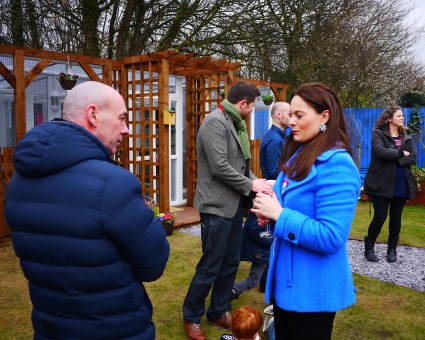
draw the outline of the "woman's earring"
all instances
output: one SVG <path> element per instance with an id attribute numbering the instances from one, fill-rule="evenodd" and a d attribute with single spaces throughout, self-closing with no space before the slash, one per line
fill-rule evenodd
<path id="1" fill-rule="evenodd" d="M 323 123 L 321 123 L 320 127 L 320 131 L 323 132 L 325 132 L 327 128 L 327 126 Z"/>

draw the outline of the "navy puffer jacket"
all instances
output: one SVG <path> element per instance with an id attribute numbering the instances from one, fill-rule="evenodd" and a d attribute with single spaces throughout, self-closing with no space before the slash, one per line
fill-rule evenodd
<path id="1" fill-rule="evenodd" d="M 32 320 L 36 339 L 155 339 L 155 330 L 152 320 L 152 306 L 142 283 L 156 280 L 163 274 L 169 255 L 169 245 L 162 227 L 153 217 L 153 213 L 145 204 L 141 194 L 140 184 L 133 174 L 117 165 L 110 159 L 109 152 L 95 136 L 76 124 L 64 121 L 46 123 L 30 130 L 16 148 L 14 163 L 16 170 L 8 187 L 6 205 L 6 219 L 12 230 L 13 245 L 29 284 L 30 297 L 33 305 Z"/>

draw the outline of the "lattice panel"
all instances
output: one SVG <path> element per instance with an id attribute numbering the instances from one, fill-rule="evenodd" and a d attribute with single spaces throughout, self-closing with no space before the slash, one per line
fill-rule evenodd
<path id="1" fill-rule="evenodd" d="M 223 81 L 220 82 L 220 74 L 213 74 L 206 76 L 193 76 L 187 78 L 187 96 L 186 100 L 187 104 L 186 120 L 187 140 L 186 148 L 187 156 L 187 204 L 192 206 L 196 189 L 197 175 L 197 162 L 196 139 L 199 128 L 206 114 L 218 107 L 221 101 L 220 91 L 226 89 Z"/>
<path id="2" fill-rule="evenodd" d="M 126 74 L 127 76 L 124 87 L 127 91 L 127 96 L 129 135 L 128 141 L 129 169 L 138 178 L 142 188 L 143 194 L 152 198 L 157 202 L 159 201 L 159 120 L 158 93 L 158 67 L 157 63 L 150 62 L 135 64 L 128 66 Z"/>

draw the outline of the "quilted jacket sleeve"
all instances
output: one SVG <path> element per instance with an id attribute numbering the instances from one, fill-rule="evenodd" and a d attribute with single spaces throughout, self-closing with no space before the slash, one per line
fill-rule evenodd
<path id="1" fill-rule="evenodd" d="M 146 206 L 142 196 L 140 185 L 134 175 L 124 169 L 118 168 L 119 175 L 111 176 L 105 188 L 102 205 L 104 213 L 102 217 L 106 235 L 115 243 L 134 271 L 136 276 L 140 281 L 145 282 L 153 281 L 161 277 L 165 269 L 169 256 L 170 249 L 165 232 L 159 222 L 154 218 L 152 210 Z"/>

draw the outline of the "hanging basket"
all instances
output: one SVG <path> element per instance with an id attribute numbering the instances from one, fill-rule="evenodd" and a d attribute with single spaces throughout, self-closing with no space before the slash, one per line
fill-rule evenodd
<path id="1" fill-rule="evenodd" d="M 163 227 L 165 231 L 167 236 L 169 236 L 173 233 L 174 227 L 174 220 L 172 223 L 164 222 L 166 221 L 162 222 L 161 223 L 161 224 Z"/>
<path id="2" fill-rule="evenodd" d="M 273 103 L 273 99 L 263 99 L 263 103 L 268 106 L 272 104 Z"/>
<path id="3" fill-rule="evenodd" d="M 76 85 L 77 81 L 76 79 L 72 80 L 69 80 L 65 79 L 61 81 L 59 81 L 61 86 L 64 90 L 70 90 Z"/>

